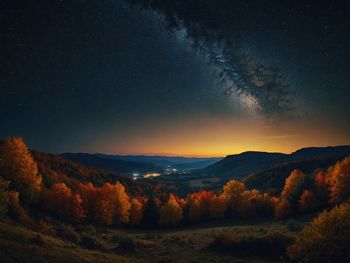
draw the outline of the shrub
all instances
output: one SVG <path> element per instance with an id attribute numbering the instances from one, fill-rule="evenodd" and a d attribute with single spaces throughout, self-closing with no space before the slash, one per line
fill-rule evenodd
<path id="1" fill-rule="evenodd" d="M 289 232 L 290 231 L 294 232 L 297 231 L 301 231 L 303 227 L 302 224 L 292 219 L 291 219 L 289 220 L 288 220 L 286 224 L 285 225 L 285 226 Z"/>
<path id="2" fill-rule="evenodd" d="M 81 243 L 80 243 L 84 248 L 91 249 L 100 249 L 102 247 L 102 243 L 95 237 L 88 235 L 83 235 L 81 239 Z"/>
<path id="3" fill-rule="evenodd" d="M 57 233 L 56 232 L 53 226 L 47 222 L 41 219 L 38 223 L 37 227 L 38 231 L 44 234 L 53 236 Z"/>
<path id="4" fill-rule="evenodd" d="M 126 238 L 122 238 L 120 239 L 118 248 L 122 250 L 130 252 L 135 250 L 136 246 L 136 243 L 134 239 L 127 237 Z"/>
<path id="5" fill-rule="evenodd" d="M 222 251 L 231 251 L 229 252 L 236 256 L 247 257 L 257 257 L 273 259 L 278 259 L 284 256 L 286 252 L 287 247 L 291 242 L 291 238 L 288 237 L 279 233 L 271 233 L 261 237 L 247 236 L 240 236 L 233 234 L 225 234 L 217 236 L 210 245 L 210 249 L 211 248 Z"/>
<path id="6" fill-rule="evenodd" d="M 294 244 L 288 248 L 288 256 L 292 259 L 301 262 L 348 262 L 350 258 L 350 252 L 349 248 L 350 240 L 350 204 L 343 204 L 334 208 L 330 211 L 324 211 L 317 217 L 313 221 L 309 226 L 305 227 L 303 231 L 299 233 Z"/>
<path id="7" fill-rule="evenodd" d="M 79 243 L 80 241 L 80 237 L 78 233 L 76 232 L 72 226 L 63 224 L 59 224 L 56 230 L 57 235 L 61 238 L 65 240 L 67 240 L 75 243 Z"/>

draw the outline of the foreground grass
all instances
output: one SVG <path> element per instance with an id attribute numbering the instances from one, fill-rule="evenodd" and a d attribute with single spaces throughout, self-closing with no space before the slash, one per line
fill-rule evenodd
<path id="1" fill-rule="evenodd" d="M 5 262 L 9 263 L 14 262 L 58 262 L 56 263 L 69 262 L 77 263 L 86 262 L 99 262 L 103 263 L 112 262 L 133 262 L 133 259 L 117 255 L 83 249 L 76 245 L 59 239 L 44 235 L 38 233 L 19 226 L 15 226 L 11 224 L 4 223 L 0 223 L 0 262 Z"/>
<path id="2" fill-rule="evenodd" d="M 99 250 L 87 250 L 76 244 L 30 230 L 26 228 L 8 223 L 0 223 L 0 262 L 103 262 L 225 262 L 284 262 L 283 259 L 274 260 L 257 258 L 253 255 L 241 258 L 231 253 L 210 249 L 211 245 L 217 236 L 228 235 L 236 235 L 253 237 L 262 237 L 267 234 L 276 232 L 292 238 L 296 232 L 291 230 L 284 221 L 266 220 L 244 220 L 240 221 L 230 221 L 204 224 L 191 227 L 164 230 L 160 229 L 154 230 L 122 229 L 99 227 L 94 235 L 103 244 Z M 303 224 L 310 220 L 307 218 L 299 218 L 297 224 Z"/>

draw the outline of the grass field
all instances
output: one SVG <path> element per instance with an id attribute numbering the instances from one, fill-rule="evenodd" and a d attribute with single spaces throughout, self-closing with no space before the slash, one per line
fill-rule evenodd
<path id="1" fill-rule="evenodd" d="M 10 223 L 0 223 L 0 262 L 116 262 L 284 262 L 283 258 L 279 260 L 261 259 L 251 256 L 239 258 L 228 251 L 216 251 L 209 248 L 215 237 L 232 234 L 242 236 L 257 237 L 276 232 L 292 238 L 297 232 L 290 230 L 290 226 L 284 221 L 266 220 L 243 220 L 239 221 L 229 221 L 203 224 L 190 227 L 167 230 L 141 230 L 98 227 L 93 237 L 101 244 L 99 248 L 94 250 L 84 249 L 78 244 L 30 230 L 21 226 L 17 226 Z M 304 225 L 310 218 L 300 218 L 293 220 L 293 224 Z"/>

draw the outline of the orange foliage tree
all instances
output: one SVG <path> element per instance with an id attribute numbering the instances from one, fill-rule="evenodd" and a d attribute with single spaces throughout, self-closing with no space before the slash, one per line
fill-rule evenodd
<path id="1" fill-rule="evenodd" d="M 90 221 L 108 225 L 125 223 L 129 223 L 131 205 L 129 196 L 125 191 L 125 187 L 117 181 L 115 184 L 106 183 L 101 187 L 95 187 L 90 183 L 86 185 L 81 184 L 78 186 L 78 190 L 83 200 L 83 205 Z"/>
<path id="2" fill-rule="evenodd" d="M 301 196 L 299 200 L 299 205 L 300 211 L 305 212 L 313 211 L 314 210 L 320 206 L 319 202 L 314 194 L 309 190 L 305 190 Z"/>
<path id="3" fill-rule="evenodd" d="M 348 157 L 347 157 L 341 161 L 337 162 L 334 167 L 331 168 L 329 173 L 330 195 L 330 202 L 333 203 L 340 203 L 344 201 L 350 197 L 350 156 Z"/>
<path id="4" fill-rule="evenodd" d="M 321 206 L 325 206 L 328 204 L 330 192 L 329 190 L 329 186 L 328 173 L 325 171 L 321 170 L 317 170 L 314 174 L 314 185 L 313 190 L 317 199 L 319 200 Z"/>
<path id="5" fill-rule="evenodd" d="M 211 198 L 209 206 L 209 214 L 210 218 L 215 219 L 220 219 L 224 218 L 227 211 L 227 201 L 226 197 L 222 194 L 218 196 L 215 195 Z"/>
<path id="6" fill-rule="evenodd" d="M 41 188 L 42 177 L 38 173 L 38 168 L 22 138 L 13 137 L 0 142 L 0 176 L 6 179 L 11 181 L 10 188 L 14 189 L 20 192 L 21 200 L 26 203 L 32 203 L 37 201 L 38 199 Z"/>
<path id="7" fill-rule="evenodd" d="M 8 187 L 10 182 L 5 180 L 1 177 L 0 178 L 0 218 L 1 218 L 5 215 L 6 215 L 8 208 L 8 203 L 9 199 L 8 192 Z"/>
<path id="8" fill-rule="evenodd" d="M 209 219 L 210 217 L 210 208 L 213 197 L 214 198 L 215 194 L 214 192 L 208 191 L 200 191 L 195 193 L 194 193 L 187 196 L 186 200 L 186 204 L 188 211 L 188 218 L 189 222 L 196 222 Z"/>
<path id="9" fill-rule="evenodd" d="M 288 200 L 284 198 L 282 198 L 275 202 L 275 214 L 276 218 L 282 219 L 280 218 L 285 218 L 289 217 L 292 213 L 292 208 Z"/>
<path id="10" fill-rule="evenodd" d="M 71 189 L 63 183 L 54 184 L 51 189 L 43 191 L 42 196 L 43 204 L 45 209 L 57 215 L 65 220 L 73 222 L 79 222 L 83 220 L 86 216 L 82 206 L 82 200 L 79 194 L 72 193 Z"/>

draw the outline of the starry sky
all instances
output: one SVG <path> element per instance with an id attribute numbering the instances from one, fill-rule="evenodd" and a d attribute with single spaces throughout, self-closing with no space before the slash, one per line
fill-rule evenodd
<path id="1" fill-rule="evenodd" d="M 92 1 L 84 0 L 43 0 L 33 1 L 3 0 L 0 4 L 0 137 L 22 136 L 31 148 L 48 152 L 101 152 L 121 154 L 157 154 L 195 156 L 219 156 L 251 150 L 290 152 L 302 147 L 350 144 L 350 10 L 348 1 L 256 1 L 203 0 L 199 1 L 111 0 Z"/>

